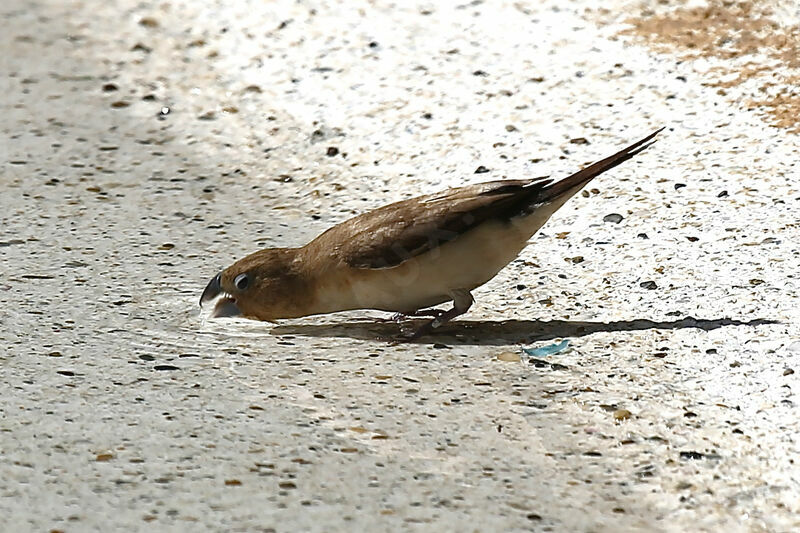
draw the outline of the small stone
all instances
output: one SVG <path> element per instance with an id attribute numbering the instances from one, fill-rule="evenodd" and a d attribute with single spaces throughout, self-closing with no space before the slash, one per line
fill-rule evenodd
<path id="1" fill-rule="evenodd" d="M 577 137 L 579 138 L 574 138 L 569 140 L 569 143 L 573 144 L 586 145 L 590 144 L 590 143 L 586 138 L 582 137 Z"/>
<path id="2" fill-rule="evenodd" d="M 180 368 L 176 366 L 172 365 L 164 364 L 162 365 L 155 365 L 153 368 L 158 371 L 170 371 L 179 370 Z"/>
<path id="3" fill-rule="evenodd" d="M 675 183 L 674 186 L 675 190 L 680 190 L 678 189 L 682 188 L 686 187 L 686 184 L 682 183 Z"/>
<path id="4" fill-rule="evenodd" d="M 107 83 L 102 86 L 102 91 L 105 92 L 111 92 L 116 91 L 118 90 L 118 86 L 116 84 L 112 83 Z"/>
<path id="5" fill-rule="evenodd" d="M 649 239 L 648 235 L 645 233 L 640 233 L 636 235 L 638 238 L 645 239 L 645 240 Z"/>
<path id="6" fill-rule="evenodd" d="M 197 117 L 199 121 L 200 120 L 208 121 L 217 119 L 216 118 L 216 112 L 211 110 L 209 110 L 202 114 Z"/>
<path id="7" fill-rule="evenodd" d="M 679 455 L 681 459 L 688 459 L 697 460 L 702 459 L 706 456 L 704 454 L 696 451 L 680 451 Z"/>
<path id="8" fill-rule="evenodd" d="M 100 453 L 96 455 L 96 461 L 101 462 L 105 462 L 110 461 L 114 457 L 112 453 L 108 452 L 103 452 L 105 453 Z"/>
<path id="9" fill-rule="evenodd" d="M 326 155 L 329 157 L 333 157 L 339 154 L 339 150 L 337 147 L 331 146 L 329 147 L 328 147 L 326 151 Z"/>
<path id="10" fill-rule="evenodd" d="M 783 376 L 793 375 L 795 373 L 793 369 L 789 368 L 788 368 L 783 371 Z"/>
<path id="11" fill-rule="evenodd" d="M 159 25 L 158 21 L 155 18 L 151 17 L 142 17 L 144 18 L 140 19 L 139 24 L 145 27 L 152 28 L 158 27 Z"/>
<path id="12" fill-rule="evenodd" d="M 617 421 L 627 420 L 631 418 L 632 414 L 629 410 L 625 409 L 616 409 L 613 414 L 613 418 Z"/>
<path id="13" fill-rule="evenodd" d="M 481 174 L 490 172 L 490 170 L 486 167 L 482 165 L 481 165 L 473 172 L 476 174 Z"/>
<path id="14" fill-rule="evenodd" d="M 719 193 L 718 193 L 717 197 L 720 198 L 727 197 L 728 195 L 728 191 L 726 190 L 724 190 Z"/>
<path id="15" fill-rule="evenodd" d="M 561 370 L 569 370 L 568 366 L 557 363 L 551 363 L 543 359 L 538 358 L 534 357 L 529 357 L 527 361 L 536 368 L 546 368 L 548 367 L 552 370 L 560 371 Z"/>
<path id="16" fill-rule="evenodd" d="M 622 221 L 624 217 L 621 215 L 617 213 L 612 213 L 605 216 L 604 216 L 603 220 L 604 222 L 608 222 L 616 224 L 618 224 Z"/>
<path id="17" fill-rule="evenodd" d="M 518 131 L 517 127 L 512 124 L 509 124 L 505 126 L 506 131 L 509 132 L 513 132 Z"/>
<path id="18" fill-rule="evenodd" d="M 136 43 L 131 49 L 131 51 L 134 51 L 141 52 L 149 54 L 152 50 L 151 48 L 141 43 Z"/>
<path id="19" fill-rule="evenodd" d="M 235 479 L 228 479 L 223 482 L 227 486 L 241 486 L 242 484 L 241 480 Z"/>
<path id="20" fill-rule="evenodd" d="M 655 281 L 649 280 L 640 283 L 640 287 L 641 287 L 648 290 L 656 290 L 658 287 Z"/>
<path id="21" fill-rule="evenodd" d="M 130 106 L 130 103 L 126 101 L 116 101 L 111 103 L 111 107 L 115 109 L 124 108 Z"/>
<path id="22" fill-rule="evenodd" d="M 521 357 L 518 353 L 509 351 L 505 351 L 497 354 L 497 359 L 501 361 L 510 362 L 517 362 L 521 361 Z"/>

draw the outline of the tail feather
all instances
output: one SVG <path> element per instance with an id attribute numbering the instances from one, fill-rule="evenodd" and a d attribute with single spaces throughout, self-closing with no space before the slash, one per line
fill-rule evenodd
<path id="1" fill-rule="evenodd" d="M 664 129 L 664 126 L 641 140 L 606 158 L 596 162 L 564 179 L 557 182 L 545 188 L 538 200 L 551 201 L 557 200 L 563 195 L 563 203 L 597 176 L 630 159 L 644 150 L 654 143 L 654 137 Z M 572 194 L 565 194 L 571 190 Z"/>

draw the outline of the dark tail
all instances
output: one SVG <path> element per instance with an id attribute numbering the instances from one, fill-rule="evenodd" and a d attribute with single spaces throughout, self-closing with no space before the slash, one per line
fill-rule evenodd
<path id="1" fill-rule="evenodd" d="M 605 172 L 630 159 L 644 150 L 654 143 L 653 138 L 664 129 L 664 126 L 653 133 L 613 155 L 604 159 L 600 160 L 568 177 L 549 186 L 543 191 L 542 195 L 537 200 L 551 201 L 556 199 L 568 191 L 573 190 L 573 194 L 589 183 L 592 179 Z M 565 201 L 572 196 L 571 194 L 562 199 Z"/>

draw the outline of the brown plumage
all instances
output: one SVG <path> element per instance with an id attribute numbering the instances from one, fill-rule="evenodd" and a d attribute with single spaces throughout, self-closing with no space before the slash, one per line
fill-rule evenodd
<path id="1" fill-rule="evenodd" d="M 369 308 L 397 312 L 400 317 L 412 315 L 436 317 L 415 332 L 418 336 L 467 311 L 473 302 L 470 291 L 488 281 L 517 256 L 533 235 L 557 209 L 595 177 L 629 159 L 648 147 L 659 130 L 615 154 L 557 182 L 548 178 L 495 181 L 455 188 L 390 204 L 347 220 L 329 229 L 301 248 L 265 249 L 243 258 L 212 278 L 201 297 L 201 305 L 223 294 L 211 316 L 241 315 L 262 320 L 273 320 L 355 309 Z M 452 300 L 455 306 L 448 311 L 424 309 Z"/>

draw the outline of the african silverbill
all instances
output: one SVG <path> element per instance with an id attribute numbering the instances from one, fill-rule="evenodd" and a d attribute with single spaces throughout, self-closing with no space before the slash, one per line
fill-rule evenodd
<path id="1" fill-rule="evenodd" d="M 414 332 L 413 337 L 419 337 L 467 311 L 474 301 L 471 291 L 489 281 L 525 248 L 529 240 L 565 202 L 597 176 L 633 157 L 651 145 L 662 128 L 634 144 L 559 181 L 547 177 L 494 181 L 455 188 L 390 204 L 351 218 L 329 229 L 303 247 L 265 249 L 244 257 L 213 277 L 203 292 L 200 301 L 201 306 L 219 296 L 211 317 L 240 315 L 266 321 L 357 309 L 375 309 L 397 313 L 394 317 L 425 316 L 434 317 Z M 450 301 L 454 306 L 446 311 L 429 308 Z"/>

